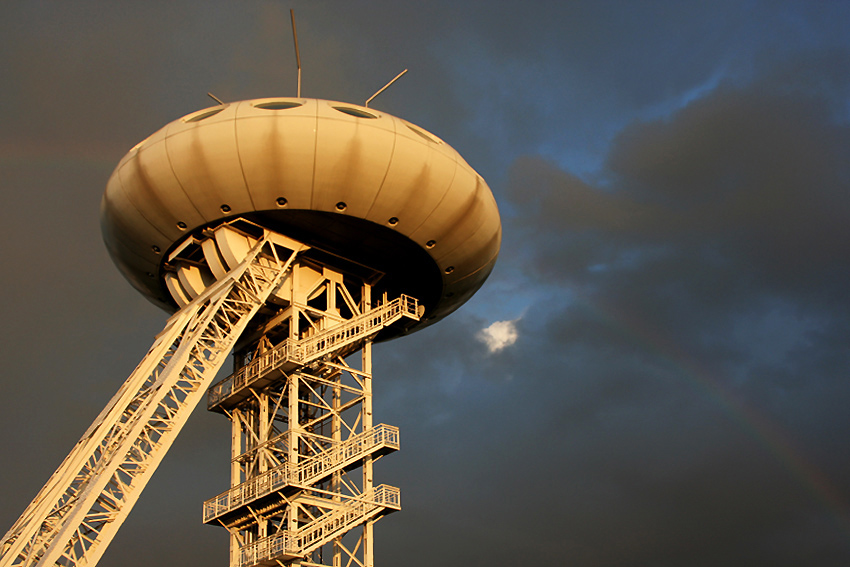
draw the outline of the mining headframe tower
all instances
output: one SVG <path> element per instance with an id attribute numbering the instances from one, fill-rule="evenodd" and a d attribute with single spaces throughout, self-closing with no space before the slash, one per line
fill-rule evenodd
<path id="1" fill-rule="evenodd" d="M 102 202 L 101 221 L 106 247 L 120 271 L 139 292 L 172 314 L 151 349 L 2 540 L 0 566 L 95 566 L 190 414 L 206 395 L 207 408 L 231 421 L 230 487 L 203 504 L 203 522 L 224 527 L 230 534 L 230 566 L 281 565 L 306 566 L 374 565 L 373 525 L 381 517 L 400 508 L 400 490 L 373 479 L 373 461 L 400 448 L 398 428 L 373 419 L 372 345 L 430 326 L 454 311 L 478 290 L 492 270 L 500 248 L 501 224 L 495 200 L 485 181 L 443 140 L 414 124 L 366 106 L 303 97 L 297 96 L 220 103 L 171 122 L 129 150 L 109 179 Z M 233 373 L 212 383 L 232 351 Z"/>

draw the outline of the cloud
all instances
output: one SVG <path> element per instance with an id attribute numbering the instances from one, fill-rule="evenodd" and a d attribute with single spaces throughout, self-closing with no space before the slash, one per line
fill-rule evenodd
<path id="1" fill-rule="evenodd" d="M 747 87 L 724 84 L 663 119 L 634 122 L 617 134 L 597 176 L 581 176 L 537 155 L 522 157 L 512 164 L 506 193 L 517 214 L 510 219 L 505 239 L 521 237 L 525 254 L 515 258 L 532 286 L 551 291 L 531 311 L 536 328 L 524 330 L 524 375 L 560 379 L 535 416 L 553 430 L 573 436 L 566 452 L 586 465 L 569 473 L 572 482 L 621 496 L 619 504 L 595 503 L 617 519 L 598 525 L 635 524 L 642 536 L 624 543 L 630 550 L 600 559 L 598 565 L 618 562 L 702 565 L 739 557 L 742 564 L 783 564 L 774 544 L 792 536 L 803 547 L 795 558 L 825 556 L 838 565 L 847 552 L 839 540 L 811 538 L 812 530 L 827 529 L 847 512 L 847 457 L 836 458 L 833 431 L 848 430 L 850 420 L 835 401 L 850 398 L 845 376 L 850 357 L 840 344 L 850 333 L 850 299 L 845 292 L 850 270 L 850 126 L 836 100 L 848 94 L 848 82 L 836 76 L 841 57 L 810 56 L 807 81 L 775 68 Z M 593 441 L 607 448 L 605 457 L 582 445 Z M 710 530 L 711 548 L 696 534 Z M 542 307 L 561 297 L 558 309 Z M 578 496 L 572 509 L 588 505 Z M 595 468 L 599 482 L 588 480 Z"/>
<path id="2" fill-rule="evenodd" d="M 747 89 L 723 87 L 666 119 L 632 124 L 618 135 L 607 158 L 602 182 L 589 183 L 536 156 L 519 159 L 512 168 L 508 195 L 521 211 L 534 253 L 528 268 L 544 280 L 618 287 L 623 278 L 632 278 L 631 287 L 650 296 L 663 293 L 673 304 L 676 294 L 695 292 L 689 300 L 702 301 L 706 308 L 769 291 L 785 297 L 817 294 L 844 303 L 841 280 L 850 274 L 850 166 L 845 158 L 850 152 L 850 127 L 836 119 L 831 99 L 812 92 L 814 81 L 804 89 L 791 85 L 761 84 Z M 642 274 L 652 274 L 651 288 L 642 287 Z"/>
<path id="3" fill-rule="evenodd" d="M 503 321 L 497 321 L 480 331 L 476 336 L 478 340 L 484 343 L 487 347 L 490 354 L 496 353 L 514 344 L 517 340 L 519 336 L 517 329 L 517 320 L 507 320 Z"/>

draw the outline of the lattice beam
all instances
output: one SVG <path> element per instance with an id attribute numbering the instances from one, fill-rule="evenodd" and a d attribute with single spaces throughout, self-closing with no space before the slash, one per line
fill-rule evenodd
<path id="1" fill-rule="evenodd" d="M 275 244 L 267 232 L 241 264 L 169 319 L 163 332 L 158 336 L 149 352 L 3 539 L 0 566 L 79 566 L 95 564 L 129 513 L 139 495 L 225 360 L 235 341 L 288 271 L 301 246 L 294 250 Z"/>

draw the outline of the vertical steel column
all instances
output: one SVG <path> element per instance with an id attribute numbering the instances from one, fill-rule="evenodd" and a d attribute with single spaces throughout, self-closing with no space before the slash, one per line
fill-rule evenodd
<path id="1" fill-rule="evenodd" d="M 367 340 L 362 348 L 361 361 L 362 369 L 364 373 L 363 380 L 364 399 L 363 406 L 363 429 L 368 432 L 373 426 L 372 401 L 372 340 Z M 363 555 L 364 567 L 374 567 L 373 543 L 374 539 L 374 521 L 367 521 L 363 527 Z M 364 493 L 371 493 L 373 489 L 373 455 L 366 455 L 363 462 L 362 479 Z M 363 312 L 371 311 L 371 288 L 370 284 L 364 284 L 362 294 Z"/>
<path id="2" fill-rule="evenodd" d="M 240 409 L 235 408 L 230 415 L 231 423 L 231 486 L 237 486 L 241 481 L 241 466 L 237 458 L 244 452 L 245 447 L 242 441 L 242 431 L 243 423 Z M 236 564 L 238 560 L 240 543 L 235 533 L 230 533 L 230 565 Z"/>

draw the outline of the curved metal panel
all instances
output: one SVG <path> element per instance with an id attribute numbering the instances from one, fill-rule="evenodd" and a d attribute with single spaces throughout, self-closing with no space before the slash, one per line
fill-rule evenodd
<path id="1" fill-rule="evenodd" d="M 276 99 L 240 102 L 237 108 L 236 136 L 243 173 L 255 210 L 273 210 L 279 208 L 309 209 L 311 201 L 315 158 L 316 134 L 316 113 L 317 101 L 308 99 L 298 100 L 303 106 L 278 110 L 258 107 Z"/>
<path id="2" fill-rule="evenodd" d="M 317 123 L 315 169 L 311 209 L 345 214 L 363 218 L 368 211 L 384 180 L 393 149 L 395 135 L 393 131 L 391 119 L 382 117 L 375 112 L 376 118 L 363 118 L 349 115 L 336 108 L 360 109 L 352 105 L 322 101 L 317 106 Z"/>
<path id="3" fill-rule="evenodd" d="M 486 183 L 447 143 L 417 126 L 387 114 L 345 103 L 321 100 L 277 98 L 238 102 L 200 110 L 169 124 L 138 144 L 122 159 L 107 186 L 101 213 L 104 239 L 115 262 L 136 288 L 160 305 L 169 303 L 164 259 L 182 240 L 241 215 L 279 232 L 308 241 L 312 246 L 353 260 L 385 274 L 380 281 L 397 293 L 415 293 L 422 298 L 428 319 L 416 323 L 417 329 L 457 309 L 482 283 L 494 264 L 501 240 L 498 208 Z M 202 248 L 212 274 L 219 277 L 243 258 L 248 246 L 246 237 L 231 231 Z M 194 290 L 188 279 L 181 288 Z"/>

